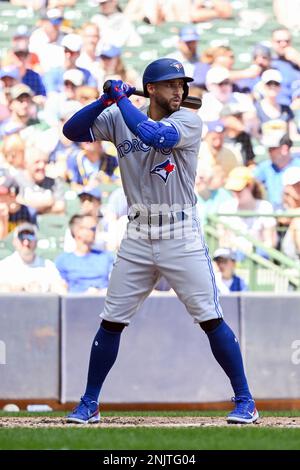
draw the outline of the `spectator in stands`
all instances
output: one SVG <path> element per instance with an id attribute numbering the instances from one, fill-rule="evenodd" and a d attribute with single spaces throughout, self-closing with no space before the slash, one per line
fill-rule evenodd
<path id="1" fill-rule="evenodd" d="M 224 202 L 233 198 L 232 194 L 224 188 L 224 173 L 222 169 L 219 165 L 210 168 L 203 164 L 199 160 L 195 184 L 195 190 L 197 197 L 197 205 L 201 219 L 202 219 L 205 224 L 208 215 L 218 213 L 220 207 Z"/>
<path id="2" fill-rule="evenodd" d="M 283 175 L 283 204 L 285 209 L 289 212 L 293 212 L 299 214 L 299 217 L 295 217 L 289 220 L 288 228 L 281 242 L 281 248 L 282 252 L 292 259 L 296 260 L 300 260 L 300 167 L 289 167 Z"/>
<path id="3" fill-rule="evenodd" d="M 94 79 L 98 82 L 99 80 L 99 73 L 101 76 L 101 68 L 99 65 L 97 50 L 97 47 L 100 40 L 100 33 L 99 28 L 95 23 L 88 22 L 83 25 L 80 32 L 80 35 L 82 39 L 82 45 L 79 56 L 76 60 L 76 66 L 88 70 L 92 75 Z"/>
<path id="4" fill-rule="evenodd" d="M 92 216 L 81 215 L 76 218 L 71 228 L 73 237 L 74 237 L 76 246 L 74 252 L 70 253 L 63 252 L 56 260 L 56 264 L 61 276 L 66 282 L 68 286 L 68 292 L 77 293 L 103 293 L 108 285 L 108 281 L 113 262 L 113 256 L 110 252 L 104 251 L 93 251 L 93 247 L 95 240 L 95 236 L 97 225 L 97 219 Z"/>
<path id="5" fill-rule="evenodd" d="M 18 83 L 18 72 L 14 67 L 8 66 L 10 67 L 4 67 L 0 69 L 0 124 L 8 120 L 10 113 L 9 107 L 11 98 L 10 97 L 10 91 L 11 87 Z"/>
<path id="6" fill-rule="evenodd" d="M 64 72 L 62 76 L 63 84 L 63 90 L 60 92 L 54 92 L 50 93 L 45 106 L 44 111 L 44 118 L 49 126 L 57 125 L 60 121 L 60 117 L 64 112 L 65 109 L 71 106 L 77 107 L 76 106 L 80 107 L 80 103 L 77 101 L 77 97 L 78 89 L 83 85 L 84 81 L 84 76 L 81 70 L 77 69 L 71 69 Z"/>
<path id="7" fill-rule="evenodd" d="M 229 79 L 231 80 L 233 87 L 233 91 L 249 92 L 249 88 L 246 86 L 253 81 L 259 80 L 259 76 L 262 72 L 262 66 L 259 64 L 263 62 L 262 58 L 260 61 L 260 50 L 257 45 L 254 50 L 254 63 L 245 69 L 241 69 L 239 70 L 234 67 L 235 57 L 233 49 L 230 46 L 222 45 L 215 47 L 210 47 L 204 50 L 201 56 L 201 61 L 195 67 L 194 79 L 197 86 L 205 87 L 206 79 L 206 75 L 210 67 L 217 66 L 226 68 L 229 72 Z M 242 85 L 239 87 L 239 80 L 241 80 Z M 237 80 L 238 84 L 235 84 Z M 270 56 L 269 63 L 271 58 Z"/>
<path id="8" fill-rule="evenodd" d="M 263 184 L 267 192 L 267 198 L 271 203 L 274 210 L 282 210 L 283 206 L 283 191 L 282 178 L 285 171 L 290 167 L 300 167 L 300 158 L 296 157 L 293 158 L 290 150 L 293 144 L 288 135 L 282 130 L 277 130 L 271 131 L 262 138 L 262 143 L 268 150 L 270 158 L 258 164 L 254 170 L 254 177 Z"/>
<path id="9" fill-rule="evenodd" d="M 39 214 L 46 213 L 64 213 L 65 208 L 64 193 L 64 187 L 62 181 L 58 178 L 54 179 L 46 176 L 45 172 L 48 159 L 48 155 L 43 152 L 37 145 L 28 147 L 25 149 L 25 170 L 16 175 L 17 180 L 20 187 L 20 199 L 25 204 L 35 209 Z"/>
<path id="10" fill-rule="evenodd" d="M 4 239 L 10 232 L 14 230 L 16 226 L 26 222 L 36 224 L 36 212 L 35 210 L 20 203 L 18 198 L 19 190 L 19 186 L 17 182 L 9 173 L 7 169 L 0 168 L 0 239 Z"/>
<path id="11" fill-rule="evenodd" d="M 142 2 L 139 0 L 128 0 L 127 4 L 124 10 L 124 14 L 133 22 L 139 22 L 143 21 L 148 24 L 159 25 L 164 21 L 162 9 L 163 4 L 163 0 L 149 0 L 146 2 Z"/>
<path id="12" fill-rule="evenodd" d="M 128 68 L 124 63 L 122 59 L 122 52 L 121 48 L 111 45 L 107 45 L 101 48 L 99 52 L 100 63 L 102 74 L 99 78 L 98 82 L 99 84 L 99 89 L 102 90 L 104 81 L 112 79 L 119 79 L 130 84 L 134 85 L 138 79 L 137 72 L 132 68 Z"/>
<path id="13" fill-rule="evenodd" d="M 127 16 L 123 13 L 118 5 L 118 0 L 97 0 L 99 7 L 99 14 L 94 15 L 91 20 L 93 23 L 97 24 L 103 38 L 105 38 L 105 43 L 117 46 L 118 47 L 129 46 L 134 46 L 134 47 L 142 45 L 142 41 L 134 26 L 130 21 Z"/>
<path id="14" fill-rule="evenodd" d="M 282 75 L 278 70 L 272 69 L 267 69 L 261 76 L 263 98 L 256 100 L 255 105 L 258 118 L 261 124 L 273 120 L 279 120 L 286 123 L 285 133 L 289 133 L 289 124 L 294 116 L 292 111 L 289 105 L 280 103 L 280 92 L 282 80 Z M 260 84 L 258 83 L 256 90 L 258 89 Z"/>
<path id="15" fill-rule="evenodd" d="M 184 67 L 185 72 L 187 76 L 194 77 L 195 65 L 199 62 L 200 58 L 197 50 L 198 46 L 199 39 L 199 35 L 195 26 L 185 26 L 179 31 L 178 51 L 168 56 L 172 57 L 181 62 Z"/>
<path id="16" fill-rule="evenodd" d="M 291 135 L 295 137 L 298 141 L 298 136 L 300 133 L 300 80 L 296 81 L 298 82 L 294 82 L 292 89 L 292 99 L 291 108 L 294 115 L 294 121 L 291 126 Z M 293 125 L 295 125 L 294 129 Z"/>
<path id="17" fill-rule="evenodd" d="M 12 38 L 12 50 L 14 50 L 18 43 L 22 42 L 23 46 L 26 45 L 28 50 L 29 50 L 30 31 L 29 26 L 22 24 L 21 24 L 17 26 L 17 27 Z M 38 56 L 34 53 L 29 51 L 29 54 L 27 58 L 27 62 L 28 68 L 29 68 L 39 73 L 40 73 L 40 64 Z M 5 57 L 3 60 L 5 64 Z"/>
<path id="18" fill-rule="evenodd" d="M 223 123 L 225 130 L 225 135 L 224 140 L 226 148 L 230 149 L 235 155 L 240 164 L 247 165 L 245 166 L 253 165 L 255 157 L 250 134 L 247 128 L 247 122 L 244 118 L 244 108 L 238 103 L 232 103 L 224 106 L 220 114 L 222 123 Z"/>
<path id="19" fill-rule="evenodd" d="M 44 259 L 36 254 L 37 242 L 37 227 L 29 223 L 25 223 L 18 226 L 14 232 L 13 244 L 15 252 L 0 261 L 0 290 L 7 292 L 26 292 L 43 293 L 48 292 L 65 293 L 66 290 L 64 281 L 61 278 L 53 262 L 48 259 Z"/>
<path id="20" fill-rule="evenodd" d="M 273 11 L 278 23 L 279 24 L 284 26 L 291 31 L 298 30 L 299 32 L 299 24 L 298 17 L 300 9 L 300 0 L 273 0 Z"/>
<path id="21" fill-rule="evenodd" d="M 73 189 L 82 190 L 84 186 L 92 185 L 93 180 L 96 185 L 98 179 L 101 180 L 101 173 L 103 173 L 109 177 L 112 177 L 115 169 L 117 168 L 118 164 L 117 158 L 111 155 L 106 154 L 100 141 L 96 141 L 94 142 L 90 142 L 80 143 L 80 150 L 76 155 L 72 155 L 68 160 L 67 164 L 68 170 L 68 177 Z"/>
<path id="22" fill-rule="evenodd" d="M 75 95 L 75 100 L 79 102 L 82 106 L 84 106 L 91 103 L 98 99 L 99 95 L 99 92 L 97 88 L 86 85 L 79 86 L 81 87 L 76 88 Z"/>
<path id="23" fill-rule="evenodd" d="M 83 75 L 83 79 L 81 85 L 96 86 L 96 81 L 92 76 L 90 71 L 84 68 L 76 66 L 76 62 L 79 57 L 82 45 L 82 39 L 79 34 L 70 33 L 65 36 L 62 40 L 61 45 L 64 49 L 64 62 L 63 66 L 55 68 L 51 68 L 44 76 L 44 82 L 48 93 L 53 92 L 62 92 L 65 79 L 64 75 L 66 71 L 73 70 L 79 70 Z"/>
<path id="24" fill-rule="evenodd" d="M 217 268 L 215 273 L 216 277 L 216 283 L 220 294 L 227 294 L 231 292 L 239 292 L 249 290 L 244 280 L 240 277 L 235 274 L 236 264 L 236 255 L 231 249 L 227 248 L 218 248 L 213 255 L 213 260 Z"/>
<path id="25" fill-rule="evenodd" d="M 183 3 L 182 0 L 164 0 L 161 4 L 161 10 L 162 20 L 165 22 L 174 22 L 191 23 L 192 21 L 191 13 L 192 3 L 193 0 L 187 0 Z"/>
<path id="26" fill-rule="evenodd" d="M 233 152 L 224 145 L 225 129 L 221 121 L 211 121 L 206 124 L 207 131 L 202 142 L 198 156 L 198 160 L 201 165 L 205 166 L 212 171 L 215 165 L 220 165 L 224 173 L 224 177 L 226 178 L 230 171 L 237 166 L 239 166 L 243 163 L 241 159 L 239 160 Z"/>
<path id="27" fill-rule="evenodd" d="M 33 104 L 32 98 L 33 94 L 31 90 L 27 85 L 23 84 L 18 84 L 13 86 L 10 90 L 10 111 L 11 113 L 9 118 L 1 124 L 0 129 L 0 136 L 8 135 L 10 133 L 17 132 L 34 125 L 39 123 L 39 121 L 36 117 L 36 109 Z"/>
<path id="28" fill-rule="evenodd" d="M 61 27 L 63 22 L 63 11 L 59 8 L 50 8 L 42 15 L 37 29 L 34 30 L 29 39 L 29 50 L 37 55 L 39 60 L 42 74 L 53 68 L 62 66 L 64 61 L 64 51 L 60 44 L 64 35 L 61 31 Z"/>
<path id="29" fill-rule="evenodd" d="M 242 74 L 236 74 L 236 70 L 232 72 L 232 78 L 237 86 L 239 91 L 246 93 L 252 93 L 254 89 L 256 84 L 261 80 L 261 75 L 267 70 L 271 68 L 271 60 L 272 56 L 270 48 L 263 44 L 259 43 L 254 46 L 252 55 L 253 59 L 252 64 L 248 68 L 237 72 L 242 72 Z"/>
<path id="30" fill-rule="evenodd" d="M 232 8 L 230 4 L 227 0 L 212 0 L 208 2 L 204 0 L 185 0 L 184 2 L 181 0 L 165 0 L 162 7 L 164 18 L 166 22 L 178 22 L 195 23 L 204 22 L 220 18 L 221 19 L 226 19 L 232 17 Z"/>
<path id="31" fill-rule="evenodd" d="M 71 228 L 79 215 L 88 215 L 94 217 L 97 221 L 95 240 L 92 249 L 94 251 L 113 250 L 116 248 L 112 244 L 111 234 L 108 232 L 109 226 L 109 221 L 102 211 L 102 195 L 100 189 L 97 187 L 85 187 L 78 195 L 80 203 L 80 214 L 71 219 L 69 228 L 67 228 L 64 239 L 64 252 L 74 252 L 76 244 L 72 234 Z"/>
<path id="32" fill-rule="evenodd" d="M 212 0 L 208 2 L 205 0 L 196 0 L 192 2 L 191 12 L 192 22 L 196 23 L 201 22 L 208 21 L 216 19 L 227 19 L 232 17 L 232 7 L 229 1 L 225 0 Z"/>
<path id="33" fill-rule="evenodd" d="M 30 9 L 39 10 L 46 6 L 48 6 L 48 8 L 54 8 L 71 7 L 75 5 L 77 0 L 10 0 L 10 3 L 13 5 L 29 8 Z"/>
<path id="34" fill-rule="evenodd" d="M 1 166 L 6 167 L 11 175 L 13 175 L 18 171 L 24 169 L 24 160 L 25 144 L 23 140 L 18 133 L 14 133 L 7 136 L 4 136 L 3 143 L 1 151 L 3 160 L 1 162 Z"/>
<path id="35" fill-rule="evenodd" d="M 300 79 L 300 52 L 295 49 L 292 45 L 292 36 L 290 31 L 282 26 L 274 30 L 272 34 L 272 45 L 274 53 L 272 61 L 272 67 L 279 70 L 282 76 L 283 80 L 281 84 L 281 89 L 280 98 L 282 103 L 289 105 L 291 101 L 291 87 L 293 82 Z"/>
<path id="36" fill-rule="evenodd" d="M 249 235 L 262 243 L 267 247 L 272 248 L 276 246 L 277 241 L 276 226 L 276 222 L 275 218 L 267 216 L 267 214 L 273 214 L 273 208 L 270 202 L 263 199 L 263 192 L 260 183 L 254 177 L 251 171 L 248 167 L 237 167 L 230 172 L 224 188 L 230 191 L 235 197 L 221 205 L 219 209 L 219 214 L 233 214 L 242 211 L 249 211 L 256 214 L 248 217 L 234 216 L 222 216 L 220 220 L 228 224 L 231 229 L 233 228 L 241 232 L 241 235 L 236 234 L 226 227 L 220 224 L 219 231 L 219 242 L 220 246 L 232 248 L 240 251 L 244 253 L 252 250 L 252 243 L 246 239 L 243 235 Z M 261 254 L 265 256 L 265 252 L 258 250 Z"/>
<path id="37" fill-rule="evenodd" d="M 47 176 L 54 178 L 60 177 L 67 182 L 67 161 L 72 155 L 76 155 L 79 150 L 79 145 L 66 138 L 62 132 L 62 128 L 65 122 L 76 112 L 81 108 L 80 103 L 76 101 L 71 100 L 66 102 L 65 106 L 61 111 L 59 123 L 43 133 L 43 138 L 45 142 L 50 141 L 52 145 L 51 145 L 46 172 Z"/>
<path id="38" fill-rule="evenodd" d="M 15 67 L 17 71 L 18 75 L 18 80 L 30 87 L 35 97 L 36 102 L 39 104 L 43 104 L 45 99 L 46 94 L 46 90 L 42 79 L 40 75 L 30 67 L 29 60 L 30 56 L 29 47 L 29 41 L 27 37 L 15 37 L 13 43 L 12 49 L 9 51 L 9 55 L 5 58 L 5 62 L 9 65 Z"/>
<path id="39" fill-rule="evenodd" d="M 233 52 L 231 48 L 227 46 L 220 46 L 216 47 L 210 47 L 206 49 L 202 52 L 200 61 L 195 64 L 194 77 L 193 75 L 194 81 L 192 86 L 196 86 L 206 91 L 206 76 L 209 69 L 214 65 L 220 65 L 230 70 L 234 62 L 234 56 Z"/>
<path id="40" fill-rule="evenodd" d="M 209 93 L 204 93 L 202 105 L 198 113 L 204 122 L 215 121 L 219 119 L 224 106 L 228 104 L 238 104 L 243 110 L 243 119 L 248 131 L 255 135 L 258 124 L 255 107 L 250 97 L 244 94 L 233 91 L 229 70 L 224 67 L 214 66 L 209 69 L 206 78 L 206 85 Z"/>
<path id="41" fill-rule="evenodd" d="M 9 89 L 20 82 L 20 78 L 19 73 L 17 69 L 14 65 L 8 65 L 1 68 L 0 72 L 1 88 Z"/>

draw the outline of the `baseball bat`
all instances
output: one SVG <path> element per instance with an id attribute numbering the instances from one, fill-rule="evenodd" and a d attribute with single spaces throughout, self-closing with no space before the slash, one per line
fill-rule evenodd
<path id="1" fill-rule="evenodd" d="M 198 110 L 202 105 L 202 99 L 198 97 L 191 96 L 187 96 L 181 105 L 184 107 L 191 109 Z M 107 80 L 103 85 L 103 89 L 104 93 L 110 92 L 109 91 L 111 85 L 111 81 Z M 133 95 L 144 97 L 145 97 L 144 93 L 142 90 L 138 90 L 136 89 L 133 93 Z"/>

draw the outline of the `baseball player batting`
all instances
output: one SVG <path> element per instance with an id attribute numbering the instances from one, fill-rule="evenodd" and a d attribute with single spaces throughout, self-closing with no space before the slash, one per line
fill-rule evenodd
<path id="1" fill-rule="evenodd" d="M 136 89 L 118 80 L 112 80 L 109 88 L 99 99 L 80 110 L 64 124 L 63 132 L 67 138 L 76 142 L 102 140 L 112 141 L 118 150 L 121 177 L 129 208 L 127 232 L 122 241 L 111 276 L 104 308 L 100 315 L 102 321 L 92 345 L 86 390 L 77 407 L 67 417 L 67 422 L 80 423 L 94 423 L 100 420 L 98 400 L 101 388 L 117 357 L 121 334 L 161 276 L 165 277 L 194 320 L 206 333 L 214 356 L 229 378 L 234 392 L 235 409 L 226 417 L 229 423 L 254 423 L 259 416 L 247 383 L 238 342 L 234 334 L 224 320 L 218 297 L 211 261 L 204 241 L 196 208 L 196 197 L 194 190 L 197 160 L 201 137 L 202 123 L 198 116 L 180 105 L 188 95 L 188 83 L 193 79 L 186 76 L 182 64 L 174 59 L 162 58 L 148 64 L 143 75 L 144 96 L 149 97 L 150 104 L 137 109 L 128 98 Z"/>

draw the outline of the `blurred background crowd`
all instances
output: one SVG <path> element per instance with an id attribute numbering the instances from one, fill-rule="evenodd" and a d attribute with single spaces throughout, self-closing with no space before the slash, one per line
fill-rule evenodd
<path id="1" fill-rule="evenodd" d="M 61 130 L 64 122 L 82 107 L 96 99 L 102 92 L 104 81 L 110 78 L 122 79 L 140 89 L 143 70 L 148 63 L 160 57 L 174 57 L 183 63 L 186 74 L 195 78 L 190 87 L 190 95 L 202 97 L 203 105 L 198 112 L 203 121 L 202 142 L 199 155 L 195 189 L 204 226 L 212 224 L 210 217 L 215 214 L 217 219 L 212 252 L 219 288 L 222 293 L 248 289 L 247 283 L 234 272 L 252 254 L 268 262 L 276 249 L 278 266 L 282 255 L 299 264 L 300 246 L 300 0 L 184 0 L 149 0 L 145 2 L 134 0 L 31 0 L 0 1 L 0 291 L 104 293 L 106 289 L 114 257 L 127 224 L 127 206 L 120 179 L 116 147 L 108 142 L 74 144 L 63 137 Z M 135 105 L 142 105 L 145 98 L 131 97 Z M 157 289 L 166 290 L 170 287 L 162 280 Z"/>

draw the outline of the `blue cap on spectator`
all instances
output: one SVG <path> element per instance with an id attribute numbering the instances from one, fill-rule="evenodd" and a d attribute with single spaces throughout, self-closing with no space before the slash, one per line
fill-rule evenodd
<path id="1" fill-rule="evenodd" d="M 195 27 L 193 26 L 186 26 L 181 29 L 179 35 L 180 39 L 185 42 L 193 41 L 197 41 L 199 39 L 199 35 Z"/>
<path id="2" fill-rule="evenodd" d="M 102 57 L 113 58 L 121 55 L 122 51 L 121 48 L 118 47 L 113 45 L 110 45 L 100 50 L 100 54 L 98 54 Z"/>
<path id="3" fill-rule="evenodd" d="M 80 197 L 84 195 L 88 195 L 93 197 L 98 200 L 101 200 L 102 198 L 102 194 L 99 188 L 98 187 L 94 187 L 92 188 L 84 188 L 79 194 L 78 192 L 78 197 Z"/>
<path id="4" fill-rule="evenodd" d="M 0 71 L 0 79 L 4 78 L 5 77 L 9 77 L 14 79 L 17 80 L 19 79 L 19 73 L 17 68 L 9 66 L 5 66 L 7 67 L 3 67 Z"/>
<path id="5" fill-rule="evenodd" d="M 259 43 L 255 45 L 253 51 L 253 57 L 260 56 L 266 57 L 267 58 L 271 58 L 271 49 L 267 46 L 263 44 Z"/>
<path id="6" fill-rule="evenodd" d="M 209 132 L 214 132 L 221 133 L 224 131 L 224 127 L 223 123 L 219 120 L 214 120 L 216 121 L 212 121 L 206 122 L 207 130 Z"/>

